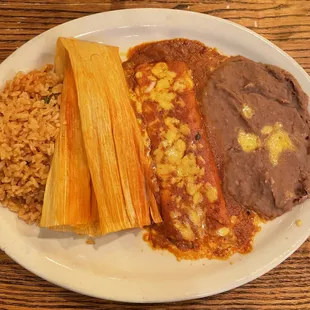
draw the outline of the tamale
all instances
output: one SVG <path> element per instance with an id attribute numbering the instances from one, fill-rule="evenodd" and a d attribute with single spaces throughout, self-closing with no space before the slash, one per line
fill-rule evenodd
<path id="1" fill-rule="evenodd" d="M 77 95 L 75 83 L 71 66 L 68 66 L 65 73 L 62 97 L 60 111 L 60 131 L 55 146 L 55 151 L 47 181 L 40 225 L 62 231 L 72 231 L 83 234 L 97 235 L 99 232 L 99 218 L 95 198 L 92 191 L 90 174 L 87 162 L 86 154 L 83 141 L 80 118 L 77 100 Z"/>
<path id="2" fill-rule="evenodd" d="M 100 222 L 100 229 L 103 234 L 130 228 L 147 226 L 151 224 L 152 220 L 157 223 L 162 221 L 153 193 L 150 187 L 149 176 L 151 167 L 146 156 L 142 135 L 133 110 L 130 103 L 128 89 L 119 55 L 118 48 L 95 43 L 87 42 L 71 39 L 60 38 L 58 42 L 56 60 L 56 69 L 64 71 L 70 61 L 73 70 L 81 120 L 82 133 L 88 165 L 97 202 Z"/>

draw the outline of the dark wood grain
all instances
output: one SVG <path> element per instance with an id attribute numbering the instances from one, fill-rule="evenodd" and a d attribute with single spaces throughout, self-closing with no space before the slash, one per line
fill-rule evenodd
<path id="1" fill-rule="evenodd" d="M 201 1 L 193 0 L 173 1 L 169 0 L 143 1 L 71 0 L 40 0 L 36 1 L 0 0 L 0 62 L 23 44 L 40 33 L 57 25 L 73 19 L 94 13 L 110 10 L 141 7 L 161 7 L 201 12 L 228 19 L 245 26 L 255 31 L 270 40 L 296 59 L 299 64 L 310 74 L 310 0 L 271 0 Z M 80 295 L 55 286 L 35 276 L 15 263 L 0 250 L 0 309 L 135 309 L 187 309 L 238 310 L 255 309 L 270 310 L 279 309 L 283 310 L 290 309 L 295 310 L 310 309 L 310 239 L 299 250 L 283 263 L 272 271 L 251 283 L 226 293 L 209 298 L 178 303 L 154 305 L 138 305 L 117 303 L 95 299 Z"/>

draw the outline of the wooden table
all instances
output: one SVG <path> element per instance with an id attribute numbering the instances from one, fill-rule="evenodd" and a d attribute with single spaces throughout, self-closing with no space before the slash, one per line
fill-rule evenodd
<path id="1" fill-rule="evenodd" d="M 243 25 L 257 32 L 273 42 L 297 60 L 309 74 L 310 72 L 310 0 L 268 0 L 204 1 L 186 0 L 182 1 L 166 0 L 149 1 L 65 0 L 23 0 L 0 0 L 0 61 L 2 61 L 16 49 L 26 42 L 44 31 L 64 22 L 93 13 L 126 8 L 147 7 L 161 7 L 201 12 L 224 18 Z M 0 251 L 0 309 L 131 309 L 228 309 L 283 309 L 310 309 L 310 239 L 293 255 L 281 265 L 262 277 L 244 286 L 223 294 L 209 298 L 171 304 L 151 305 L 138 305 L 117 303 L 86 297 L 55 286 L 35 276 L 12 261 L 4 252 Z"/>

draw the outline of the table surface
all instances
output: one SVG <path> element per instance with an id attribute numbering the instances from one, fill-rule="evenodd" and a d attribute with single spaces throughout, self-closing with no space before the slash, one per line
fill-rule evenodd
<path id="1" fill-rule="evenodd" d="M 193 0 L 177 1 L 169 0 L 146 1 L 68 0 L 38 0 L 34 1 L 0 0 L 0 63 L 15 50 L 33 37 L 57 25 L 73 19 L 94 13 L 125 8 L 148 7 L 156 7 L 196 11 L 209 14 L 230 20 L 250 28 L 273 42 L 289 54 L 310 74 L 310 0 L 271 0 L 201 1 Z M 0 250 L 0 309 L 131 309 L 230 309 L 260 309 L 265 310 L 270 309 L 310 309 L 310 240 L 308 239 L 298 251 L 278 267 L 255 281 L 234 290 L 209 298 L 169 304 L 147 305 L 140 305 L 116 303 L 83 296 L 55 286 L 37 277 L 14 262 Z"/>

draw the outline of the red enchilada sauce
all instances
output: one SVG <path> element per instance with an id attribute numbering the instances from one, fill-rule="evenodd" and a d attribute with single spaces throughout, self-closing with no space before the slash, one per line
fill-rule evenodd
<path id="1" fill-rule="evenodd" d="M 180 259 L 216 258 L 225 259 L 235 253 L 248 253 L 252 248 L 252 240 L 258 229 L 255 214 L 242 208 L 228 197 L 223 197 L 220 178 L 222 166 L 220 158 L 211 151 L 215 145 L 215 141 L 207 141 L 207 130 L 200 112 L 200 105 L 203 89 L 211 72 L 227 58 L 215 50 L 205 46 L 200 42 L 183 39 L 177 39 L 144 44 L 134 48 L 129 53 L 127 62 L 123 65 L 129 86 L 132 102 L 146 139 L 146 143 L 154 163 L 154 187 L 157 192 L 157 201 L 161 207 L 164 223 L 160 225 L 153 225 L 145 237 L 154 249 L 168 249 Z"/>

